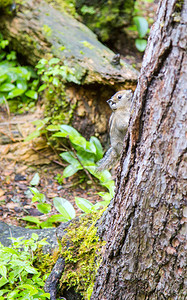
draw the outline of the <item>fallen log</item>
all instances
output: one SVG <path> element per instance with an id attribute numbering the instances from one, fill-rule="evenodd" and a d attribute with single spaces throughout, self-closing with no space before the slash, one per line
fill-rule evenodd
<path id="1" fill-rule="evenodd" d="M 4 37 L 10 41 L 12 48 L 25 57 L 30 64 L 34 65 L 42 58 L 49 54 L 59 58 L 67 65 L 74 70 L 78 77 L 81 84 L 92 84 L 96 83 L 113 87 L 117 85 L 123 87 L 136 84 L 137 76 L 137 72 L 129 65 L 122 61 L 116 65 L 113 62 L 114 53 L 97 40 L 96 35 L 84 25 L 76 20 L 71 16 L 66 13 L 60 12 L 44 1 L 34 0 L 29 1 L 27 0 L 16 6 L 14 14 L 6 15 L 1 15 L 0 29 Z"/>

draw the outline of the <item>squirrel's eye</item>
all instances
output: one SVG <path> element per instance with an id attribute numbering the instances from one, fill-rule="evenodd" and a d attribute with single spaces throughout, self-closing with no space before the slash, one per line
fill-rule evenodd
<path id="1" fill-rule="evenodd" d="M 122 97 L 122 95 L 118 95 L 118 99 L 121 99 Z"/>

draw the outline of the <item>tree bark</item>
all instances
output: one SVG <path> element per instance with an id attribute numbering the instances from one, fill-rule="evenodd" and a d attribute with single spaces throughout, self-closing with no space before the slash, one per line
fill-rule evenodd
<path id="1" fill-rule="evenodd" d="M 185 135 L 186 127 L 185 123 L 186 117 L 186 97 L 187 93 L 185 87 L 187 76 L 186 42 L 187 38 L 186 21 L 186 13 L 183 1 L 169 0 L 164 0 L 159 3 L 156 21 L 151 30 L 147 47 L 137 88 L 134 95 L 133 110 L 128 131 L 124 143 L 124 148 L 118 172 L 115 196 L 103 218 L 99 230 L 100 234 L 107 242 L 103 260 L 99 269 L 91 299 L 123 300 L 128 299 L 186 299 L 186 292 L 184 284 L 184 279 L 186 268 L 185 237 L 186 230 L 185 221 L 187 216 L 186 195 L 186 175 L 187 145 Z"/>

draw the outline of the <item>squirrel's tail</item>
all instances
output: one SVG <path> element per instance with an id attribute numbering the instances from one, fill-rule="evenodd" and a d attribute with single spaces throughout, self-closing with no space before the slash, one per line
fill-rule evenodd
<path id="1" fill-rule="evenodd" d="M 116 153 L 113 149 L 112 146 L 106 153 L 104 157 L 98 162 L 98 167 L 96 168 L 96 172 L 100 173 L 101 172 L 105 170 L 105 169 L 109 169 L 113 167 L 116 164 L 118 157 Z"/>

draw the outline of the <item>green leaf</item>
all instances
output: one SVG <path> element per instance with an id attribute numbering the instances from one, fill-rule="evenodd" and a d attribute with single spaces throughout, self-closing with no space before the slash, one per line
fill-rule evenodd
<path id="1" fill-rule="evenodd" d="M 76 158 L 74 156 L 73 152 L 69 151 L 70 152 L 64 152 L 59 155 L 66 161 L 71 164 L 77 165 L 81 165 L 80 164 Z"/>
<path id="2" fill-rule="evenodd" d="M 94 210 L 94 211 L 100 208 L 100 207 L 104 207 L 108 205 L 110 202 L 110 200 L 105 200 L 107 201 L 101 201 L 95 204 L 92 210 Z"/>
<path id="3" fill-rule="evenodd" d="M 75 197 L 75 201 L 77 205 L 82 211 L 86 213 L 90 213 L 92 211 L 93 205 L 91 202 L 86 199 L 79 197 Z"/>
<path id="4" fill-rule="evenodd" d="M 81 136 L 69 136 L 69 137 L 71 141 L 74 145 L 77 145 L 84 149 L 86 149 L 86 140 L 83 136 L 79 135 Z"/>
<path id="5" fill-rule="evenodd" d="M 39 203 L 38 205 L 37 203 L 37 208 L 41 213 L 45 214 L 49 213 L 51 209 L 51 205 L 46 203 Z"/>
<path id="6" fill-rule="evenodd" d="M 73 219 L 75 216 L 75 210 L 71 203 L 67 200 L 63 198 L 59 197 L 55 197 L 54 199 L 53 197 L 53 202 L 55 207 L 62 215 L 67 221 Z"/>
<path id="7" fill-rule="evenodd" d="M 37 241 L 39 237 L 38 236 L 36 233 L 32 233 L 32 236 L 31 236 L 33 240 Z"/>
<path id="8" fill-rule="evenodd" d="M 0 295 L 1 296 L 9 292 L 9 290 L 7 289 L 3 289 L 1 290 L 0 291 Z M 4 300 L 6 298 L 2 297 L 2 299 L 0 296 L 0 299 L 0 300 Z"/>
<path id="9" fill-rule="evenodd" d="M 34 187 L 29 187 L 30 190 L 34 195 L 39 197 L 40 193 L 38 189 Z"/>
<path id="10" fill-rule="evenodd" d="M 59 215 L 54 215 L 48 218 L 47 221 L 47 222 L 51 223 L 60 222 L 66 222 L 67 220 L 68 219 L 63 216 L 58 214 Z"/>
<path id="11" fill-rule="evenodd" d="M 30 81 L 31 73 L 26 67 L 16 67 L 15 70 L 16 68 L 16 73 L 20 75 L 20 77 L 24 78 L 28 81 L 29 79 Z"/>
<path id="12" fill-rule="evenodd" d="M 5 92 L 13 90 L 15 87 L 15 85 L 10 83 L 5 83 L 0 86 L 0 90 L 1 92 Z"/>
<path id="13" fill-rule="evenodd" d="M 5 75 L 0 75 L 0 83 L 1 83 L 7 79 L 8 78 L 7 74 L 3 74 Z"/>
<path id="14" fill-rule="evenodd" d="M 41 193 L 37 193 L 36 195 L 35 193 L 32 199 L 32 202 L 36 202 L 43 203 L 47 200 L 46 199 L 45 195 Z"/>
<path id="15" fill-rule="evenodd" d="M 40 134 L 41 134 L 39 130 L 36 130 L 34 131 L 23 140 L 25 141 L 29 141 L 40 136 Z"/>
<path id="16" fill-rule="evenodd" d="M 33 267 L 29 266 L 25 266 L 25 270 L 29 273 L 33 274 L 37 274 L 39 272 Z"/>
<path id="17" fill-rule="evenodd" d="M 114 194 L 115 186 L 115 182 L 112 180 L 104 182 L 101 184 L 106 187 L 109 191 L 113 198 Z"/>
<path id="18" fill-rule="evenodd" d="M 48 222 L 48 220 L 46 221 L 44 221 L 40 223 L 40 228 L 52 228 L 53 226 L 52 222 Z"/>
<path id="19" fill-rule="evenodd" d="M 94 176 L 100 180 L 102 182 L 107 182 L 111 180 L 111 175 L 109 171 L 107 170 L 105 170 L 99 173 L 94 170 L 91 169 L 90 172 L 92 172 Z"/>
<path id="20" fill-rule="evenodd" d="M 34 186 L 39 184 L 40 178 L 39 174 L 37 173 L 35 173 L 35 174 L 30 182 L 31 183 L 29 184 Z"/>
<path id="21" fill-rule="evenodd" d="M 45 59 L 41 59 L 36 66 L 36 68 L 42 68 L 49 62 Z"/>
<path id="22" fill-rule="evenodd" d="M 112 199 L 113 195 L 110 193 L 103 192 L 99 192 L 98 195 L 99 195 L 106 201 L 110 201 Z"/>
<path id="23" fill-rule="evenodd" d="M 136 48 L 141 52 L 145 51 L 147 43 L 147 41 L 143 39 L 136 39 L 135 42 Z"/>
<path id="24" fill-rule="evenodd" d="M 102 146 L 100 142 L 96 137 L 92 136 L 90 139 L 90 143 L 93 143 L 96 149 L 96 161 L 100 160 L 103 156 L 103 150 Z"/>
<path id="25" fill-rule="evenodd" d="M 96 11 L 93 6 L 91 6 L 83 5 L 81 8 L 81 12 L 83 15 L 88 14 L 92 15 L 96 13 Z"/>
<path id="26" fill-rule="evenodd" d="M 8 44 L 9 46 L 9 41 L 7 40 L 2 40 L 0 44 L 2 49 L 4 49 Z"/>
<path id="27" fill-rule="evenodd" d="M 52 131 L 56 131 L 60 130 L 60 125 L 50 125 L 46 127 L 47 130 Z"/>
<path id="28" fill-rule="evenodd" d="M 77 155 L 82 164 L 87 165 L 95 165 L 95 159 L 96 161 L 95 154 L 96 153 L 87 152 L 81 149 L 81 151 L 79 150 L 77 151 Z"/>
<path id="29" fill-rule="evenodd" d="M 36 289 L 33 285 L 27 284 L 21 284 L 23 285 L 18 285 L 17 288 L 22 289 L 26 289 L 28 292 L 29 296 L 32 296 L 38 293 L 38 289 Z M 33 272 L 26 271 L 29 273 L 34 274 Z M 34 269 L 33 267 L 32 269 Z M 31 270 L 31 267 L 30 268 Z"/>
<path id="30" fill-rule="evenodd" d="M 72 137 L 77 137 L 81 136 L 79 132 L 71 126 L 67 125 L 61 125 L 60 127 L 60 131 L 65 134 L 67 135 L 65 136 L 69 135 L 67 136 L 74 138 Z"/>
<path id="31" fill-rule="evenodd" d="M 28 216 L 21 218 L 26 221 L 31 223 L 40 224 L 40 220 L 36 217 L 31 216 Z"/>
<path id="32" fill-rule="evenodd" d="M 0 288 L 5 285 L 8 281 L 8 280 L 3 277 L 1 278 L 0 279 Z M 4 298 L 3 297 L 3 299 L 4 299 Z"/>
<path id="33" fill-rule="evenodd" d="M 56 64 L 58 64 L 60 61 L 61 60 L 57 58 L 53 58 L 49 60 L 49 65 Z"/>
<path id="34" fill-rule="evenodd" d="M 27 81 L 25 79 L 21 78 L 20 78 L 15 82 L 17 83 L 17 87 L 18 89 L 27 90 Z"/>
<path id="35" fill-rule="evenodd" d="M 65 168 L 63 172 L 63 178 L 65 178 L 69 177 L 73 175 L 79 170 L 83 169 L 83 168 L 79 163 L 79 166 L 73 165 L 71 164 Z"/>
<path id="36" fill-rule="evenodd" d="M 12 248 L 4 247 L 3 250 L 7 252 L 5 253 L 8 253 L 18 255 L 18 252 Z"/>
<path id="37" fill-rule="evenodd" d="M 6 280 L 7 276 L 7 270 L 6 266 L 2 265 L 0 265 L 0 273 Z"/>
<path id="38" fill-rule="evenodd" d="M 68 134 L 67 133 L 59 132 L 58 132 L 54 134 L 53 133 L 52 137 L 67 137 Z"/>
<path id="39" fill-rule="evenodd" d="M 18 75 L 13 71 L 8 71 L 10 72 L 7 72 L 8 79 L 7 80 L 12 83 L 13 82 L 14 82 L 18 79 Z"/>
<path id="40" fill-rule="evenodd" d="M 10 92 L 9 93 L 7 97 L 7 99 L 11 99 L 21 95 L 24 93 L 24 90 L 16 88 Z"/>
<path id="41" fill-rule="evenodd" d="M 36 91 L 32 90 L 28 90 L 25 94 L 26 96 L 35 100 L 37 100 L 38 96 L 38 93 Z"/>
<path id="42" fill-rule="evenodd" d="M 148 30 L 148 23 L 146 19 L 142 17 L 138 16 L 137 16 L 133 18 L 133 20 L 137 28 L 138 33 L 140 38 L 143 38 L 146 34 Z"/>
<path id="43" fill-rule="evenodd" d="M 38 92 L 40 92 L 46 89 L 47 88 L 47 84 L 44 84 L 39 87 Z"/>
<path id="44" fill-rule="evenodd" d="M 55 87 L 58 87 L 60 83 L 60 80 L 58 78 L 54 77 L 52 82 Z"/>

